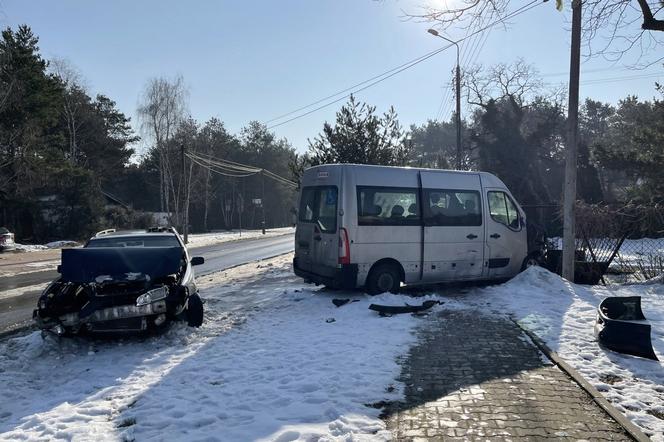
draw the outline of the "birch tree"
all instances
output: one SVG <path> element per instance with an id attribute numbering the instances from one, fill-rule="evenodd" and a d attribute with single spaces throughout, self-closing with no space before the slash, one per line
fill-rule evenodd
<path id="1" fill-rule="evenodd" d="M 84 119 L 82 116 L 85 110 L 85 104 L 84 100 L 86 96 L 84 83 L 81 73 L 68 61 L 61 58 L 55 58 L 49 61 L 49 71 L 61 81 L 63 88 L 62 111 L 62 115 L 65 122 L 68 135 L 69 151 L 69 159 L 71 163 L 76 164 L 78 153 L 78 135 L 84 123 Z"/>
<path id="2" fill-rule="evenodd" d="M 151 78 L 145 85 L 138 109 L 138 115 L 144 137 L 152 142 L 150 149 L 154 149 L 157 153 L 159 172 L 159 191 L 161 211 L 170 212 L 171 208 L 170 202 L 177 200 L 174 182 L 177 172 L 168 155 L 168 143 L 172 138 L 178 126 L 188 114 L 188 94 L 182 75 L 171 79 L 160 77 Z"/>

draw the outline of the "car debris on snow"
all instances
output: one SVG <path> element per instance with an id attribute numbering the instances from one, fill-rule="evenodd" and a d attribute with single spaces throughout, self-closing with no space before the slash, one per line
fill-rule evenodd
<path id="1" fill-rule="evenodd" d="M 431 308 L 435 305 L 441 305 L 445 303 L 443 301 L 431 300 L 426 300 L 420 305 L 412 305 L 406 304 L 402 306 L 371 304 L 368 308 L 371 310 L 378 312 L 382 316 L 387 316 L 395 314 L 418 313 L 427 310 Z"/>

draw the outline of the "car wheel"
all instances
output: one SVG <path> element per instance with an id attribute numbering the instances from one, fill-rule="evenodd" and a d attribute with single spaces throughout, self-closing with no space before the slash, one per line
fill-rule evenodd
<path id="1" fill-rule="evenodd" d="M 386 292 L 397 293 L 400 287 L 400 274 L 395 265 L 387 264 L 382 264 L 372 269 L 367 279 L 366 288 L 367 293 L 371 295 L 375 295 Z"/>
<path id="2" fill-rule="evenodd" d="M 192 327 L 199 327 L 203 324 L 204 312 L 203 302 L 198 293 L 195 293 L 188 297 L 187 303 L 186 316 L 188 325 Z"/>
<path id="3" fill-rule="evenodd" d="M 541 265 L 539 259 L 539 255 L 532 255 L 525 258 L 522 264 L 521 271 L 523 271 L 530 267 L 539 266 Z"/>

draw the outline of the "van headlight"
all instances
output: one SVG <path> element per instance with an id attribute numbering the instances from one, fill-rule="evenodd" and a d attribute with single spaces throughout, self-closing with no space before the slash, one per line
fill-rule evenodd
<path id="1" fill-rule="evenodd" d="M 136 306 L 140 306 L 149 304 L 156 301 L 166 298 L 168 294 L 168 290 L 166 286 L 164 286 L 151 290 L 139 296 L 136 301 Z"/>

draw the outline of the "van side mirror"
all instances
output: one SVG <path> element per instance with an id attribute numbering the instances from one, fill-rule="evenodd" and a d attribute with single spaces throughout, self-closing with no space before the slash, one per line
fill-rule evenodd
<path id="1" fill-rule="evenodd" d="M 204 257 L 193 257 L 190 262 L 192 266 L 195 266 L 204 264 L 205 260 Z"/>
<path id="2" fill-rule="evenodd" d="M 61 267 L 62 267 L 61 265 L 57 265 L 56 270 L 58 273 L 61 273 Z"/>

